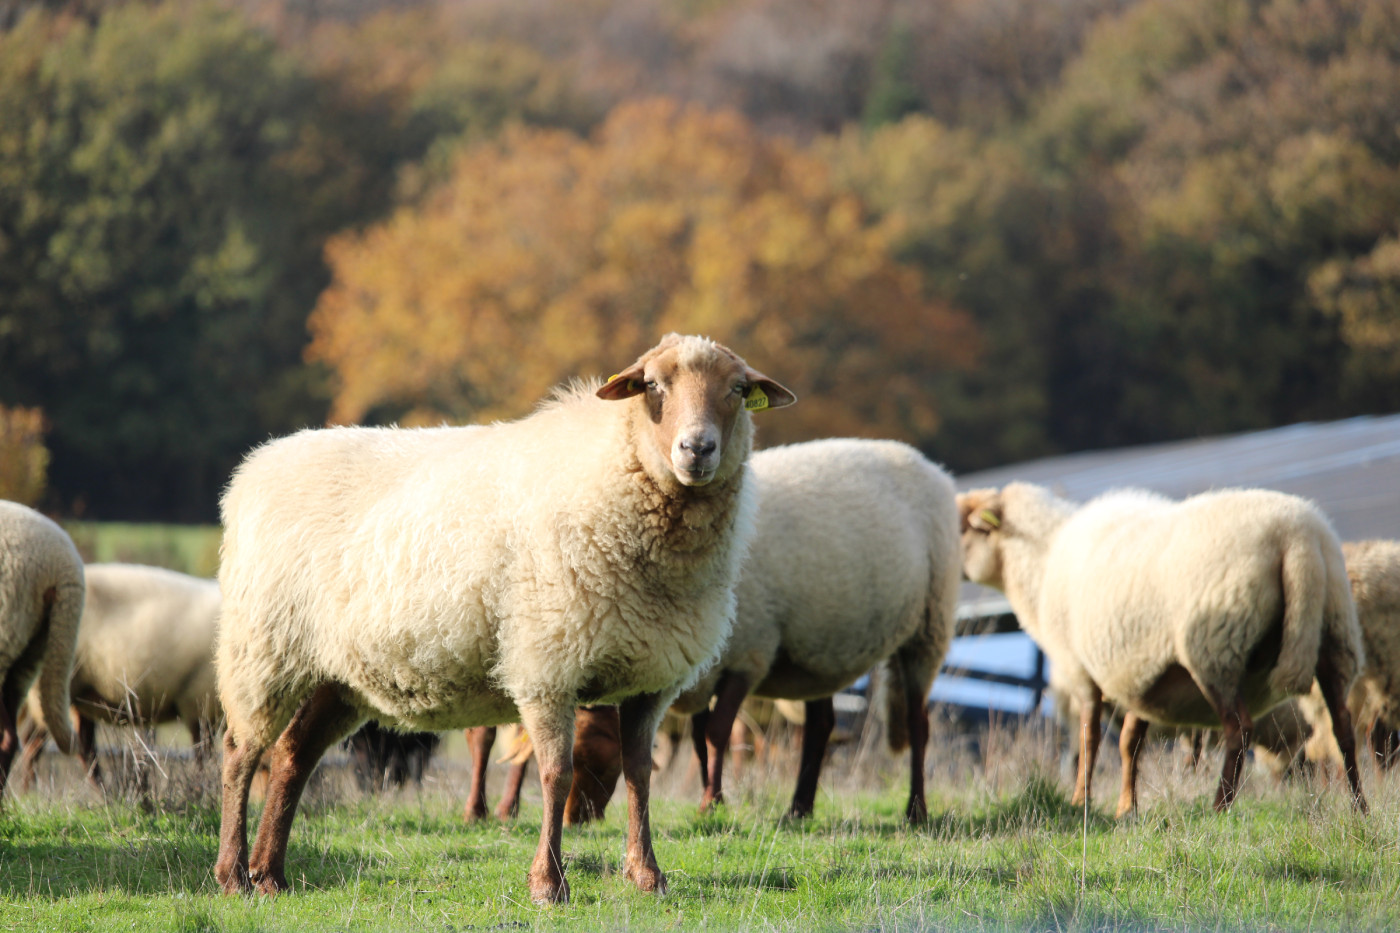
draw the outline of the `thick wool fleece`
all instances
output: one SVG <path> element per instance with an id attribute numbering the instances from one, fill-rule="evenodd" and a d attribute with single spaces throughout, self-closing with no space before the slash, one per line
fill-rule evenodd
<path id="1" fill-rule="evenodd" d="M 82 560 L 68 535 L 56 524 L 32 509 L 12 502 L 0 501 L 0 675 L 8 696 L 23 697 L 37 675 L 43 718 L 58 748 L 67 753 L 71 749 L 72 733 L 69 718 L 69 681 L 73 663 L 74 647 L 84 602 L 84 572 Z M 13 709 L 8 711 L 13 717 L 20 711 Z"/>
<path id="2" fill-rule="evenodd" d="M 214 647 L 220 603 L 218 582 L 156 567 L 117 563 L 86 566 L 87 597 L 79 628 L 71 686 L 72 703 L 86 717 L 105 722 L 136 722 L 154 724 L 177 720 L 192 728 L 219 718 L 214 661 Z M 29 706 L 32 713 L 38 700 L 37 690 L 30 693 Z"/>
<path id="3" fill-rule="evenodd" d="M 722 672 L 745 675 L 757 696 L 812 700 L 832 695 L 887 658 L 896 683 L 908 678 L 925 695 L 951 642 L 961 570 L 954 486 L 947 474 L 908 445 L 891 441 L 833 439 L 758 451 L 749 464 L 758 499 L 758 528 L 737 589 L 738 607 L 734 630 L 715 669 L 676 705 L 690 713 L 705 707 Z M 901 748 L 906 718 L 890 713 L 892 744 Z M 902 710 L 905 692 L 891 685 L 886 698 Z"/>
<path id="4" fill-rule="evenodd" d="M 713 663 L 733 621 L 733 585 L 752 530 L 752 494 L 743 477 L 753 429 L 749 414 L 740 412 L 715 481 L 693 490 L 652 478 L 638 459 L 648 421 L 644 400 L 602 401 L 586 385 L 573 388 L 522 421 L 478 427 L 411 430 L 360 428 L 312 430 L 270 443 L 251 454 L 237 472 L 222 502 L 225 530 L 220 578 L 224 596 L 217 661 L 222 699 L 231 732 L 270 743 L 316 684 L 337 682 L 366 715 L 413 729 L 439 729 L 514 721 L 525 702 L 563 709 L 653 692 L 669 700 Z"/>
<path id="5" fill-rule="evenodd" d="M 1193 684 L 1162 690 L 1163 677 L 1179 664 L 1197 684 L 1228 699 L 1237 692 L 1256 716 L 1311 686 L 1324 633 L 1332 645 L 1334 661 L 1348 683 L 1361 665 L 1362 646 L 1339 544 L 1326 518 L 1306 500 L 1266 490 L 1223 490 L 1175 502 L 1154 494 L 1132 490 L 1109 493 L 1077 509 L 1040 487 L 1018 483 L 1001 490 L 1001 570 L 1006 592 L 1025 629 L 1043 646 L 1066 686 L 1081 694 L 1096 684 L 1106 698 L 1152 721 L 1181 725 L 1218 726 L 1219 719 Z M 1276 642 L 1277 660 L 1269 664 L 1268 640 Z"/>

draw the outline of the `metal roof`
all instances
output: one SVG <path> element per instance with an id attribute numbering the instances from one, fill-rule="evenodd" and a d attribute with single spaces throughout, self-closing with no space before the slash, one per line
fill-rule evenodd
<path id="1" fill-rule="evenodd" d="M 959 490 L 999 486 L 1017 480 L 1039 483 L 1074 501 L 1085 501 L 1110 489 L 1139 486 L 1178 498 L 1212 489 L 1234 487 L 1266 487 L 1309 498 L 1325 511 L 1342 539 L 1400 538 L 1400 414 L 1321 423 L 1302 423 L 1280 428 L 1235 435 L 1067 455 L 975 472 L 956 478 Z"/>

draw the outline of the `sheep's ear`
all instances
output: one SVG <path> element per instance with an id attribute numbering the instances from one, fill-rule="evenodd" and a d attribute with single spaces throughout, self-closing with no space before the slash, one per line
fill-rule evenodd
<path id="1" fill-rule="evenodd" d="M 645 390 L 644 375 L 644 364 L 640 361 L 620 373 L 611 376 L 607 382 L 597 390 L 596 397 L 607 400 L 623 400 L 640 394 Z"/>
<path id="2" fill-rule="evenodd" d="M 746 410 L 756 411 L 786 407 L 796 402 L 796 395 L 774 380 L 751 368 L 746 368 L 745 377 L 749 384 L 749 388 L 745 396 L 744 406 Z"/>
<path id="3" fill-rule="evenodd" d="M 1002 528 L 1002 507 L 999 495 L 995 490 L 974 490 L 957 496 L 957 503 L 963 531 L 973 529 L 986 533 Z"/>

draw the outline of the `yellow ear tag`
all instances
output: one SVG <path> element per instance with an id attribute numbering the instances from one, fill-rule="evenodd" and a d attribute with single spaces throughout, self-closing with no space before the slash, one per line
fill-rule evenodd
<path id="1" fill-rule="evenodd" d="M 750 411 L 756 411 L 765 409 L 769 407 L 769 401 L 767 396 L 759 386 L 755 385 L 750 390 L 749 394 L 745 397 L 744 408 Z"/>
<path id="2" fill-rule="evenodd" d="M 979 513 L 979 517 L 988 525 L 995 530 L 1000 527 L 1001 523 L 1000 519 L 995 513 L 988 509 L 984 509 Z"/>
<path id="3" fill-rule="evenodd" d="M 621 374 L 619 373 L 617 374 L 613 374 L 607 379 L 607 383 L 611 383 L 619 378 Z"/>

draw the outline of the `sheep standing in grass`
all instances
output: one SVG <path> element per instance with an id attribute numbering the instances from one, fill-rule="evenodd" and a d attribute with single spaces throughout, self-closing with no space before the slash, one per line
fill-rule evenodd
<path id="1" fill-rule="evenodd" d="M 1264 490 L 1230 490 L 1207 493 L 1177 503 L 1144 491 L 1111 492 L 1079 508 L 1032 484 L 1013 483 L 1000 490 L 973 490 L 958 497 L 967 578 L 1005 591 L 1023 627 L 1049 655 L 1059 681 L 1080 701 L 1082 746 L 1074 803 L 1086 803 L 1098 744 L 1104 698 L 1126 710 L 1120 745 L 1125 764 L 1118 815 L 1134 810 L 1137 759 L 1148 722 L 1223 728 L 1227 755 L 1214 807 L 1223 811 L 1233 802 L 1253 720 L 1288 697 L 1307 693 L 1315 676 L 1330 708 L 1356 806 L 1365 811 L 1345 696 L 1362 660 L 1362 645 L 1339 542 L 1318 509 L 1300 498 Z"/>
<path id="2" fill-rule="evenodd" d="M 1365 661 L 1348 697 L 1347 705 L 1359 734 L 1369 734 L 1373 752 L 1382 768 L 1390 768 L 1396 757 L 1396 727 L 1400 722 L 1400 541 L 1370 540 L 1343 543 L 1342 548 L 1364 643 Z M 1319 760 L 1341 761 L 1340 749 L 1330 739 L 1330 718 L 1323 698 L 1316 689 L 1303 702 L 1304 712 L 1314 728 L 1314 737 L 1309 746 L 1309 757 Z"/>
<path id="3" fill-rule="evenodd" d="M 89 565 L 85 571 L 87 592 L 76 644 L 70 694 L 77 721 L 77 749 L 92 781 L 100 788 L 102 780 L 95 749 L 95 722 L 148 727 L 177 720 L 186 726 L 197 754 L 202 754 L 209 727 L 220 718 L 213 658 L 220 599 L 218 582 L 158 567 L 115 563 Z M 27 783 L 32 779 L 34 762 L 43 746 L 47 731 L 37 727 L 26 738 L 22 769 Z M 31 721 L 35 722 L 41 696 L 36 688 L 29 697 Z"/>
<path id="4" fill-rule="evenodd" d="M 540 843 L 529 874 L 530 896 L 539 903 L 567 901 L 560 846 L 562 808 L 570 783 L 574 708 L 583 703 L 619 704 L 629 815 L 625 874 L 643 890 L 665 890 L 651 844 L 648 810 L 652 736 L 666 706 L 716 658 L 733 620 L 733 588 L 753 525 L 753 497 L 745 467 L 753 438 L 749 410 L 791 404 L 791 393 L 709 339 L 671 335 L 603 386 L 575 386 L 521 421 L 483 427 L 410 430 L 350 428 L 305 431 L 255 450 L 238 469 L 221 502 L 225 529 L 220 580 L 224 592 L 217 665 L 226 719 L 223 815 L 216 877 L 227 892 L 286 890 L 285 853 L 296 804 L 312 769 L 328 746 L 368 717 L 418 731 L 522 721 L 536 744 L 545 806 Z M 251 856 L 246 841 L 247 794 L 258 760 L 272 747 L 266 806 Z"/>
<path id="5" fill-rule="evenodd" d="M 960 577 L 960 560 L 954 487 L 947 473 L 907 445 L 892 441 L 832 439 L 764 450 L 750 462 L 759 502 L 758 529 L 738 587 L 735 627 L 718 665 L 674 705 L 678 711 L 693 714 L 692 733 L 704 783 L 701 810 L 723 800 L 722 763 L 739 707 L 747 695 L 806 702 L 800 769 L 789 815 L 803 818 L 812 812 L 824 753 L 835 721 L 832 696 L 884 660 L 886 667 L 887 731 L 892 750 L 910 750 L 910 793 L 905 815 L 912 823 L 925 820 L 924 760 L 929 730 L 926 696 L 952 639 Z"/>
<path id="6" fill-rule="evenodd" d="M 913 823 L 927 818 L 923 768 L 928 734 L 927 695 L 953 635 L 960 570 L 954 485 L 946 473 L 906 444 L 890 441 L 832 439 L 764 450 L 754 455 L 749 466 L 758 497 L 758 528 L 738 586 L 735 625 L 718 664 L 674 705 L 676 710 L 692 717 L 692 735 L 704 785 L 701 810 L 723 801 L 722 764 L 737 713 L 747 695 L 806 701 L 802 754 L 789 816 L 811 815 L 824 754 L 835 720 L 832 696 L 884 660 L 886 664 L 888 736 L 893 750 L 910 749 L 910 795 L 905 815 Z M 591 773 L 606 774 L 607 753 L 581 740 L 574 759 Z M 575 792 L 597 812 L 602 810 L 586 789 Z M 501 805 L 515 801 L 513 775 Z"/>
<path id="7" fill-rule="evenodd" d="M 69 680 L 73 663 L 74 647 L 85 597 L 83 562 L 67 533 L 40 513 L 14 502 L 0 501 L 0 794 L 19 746 L 17 718 L 26 694 L 37 675 L 42 717 L 48 724 L 56 744 L 66 754 L 72 746 L 72 734 L 69 719 Z"/>

